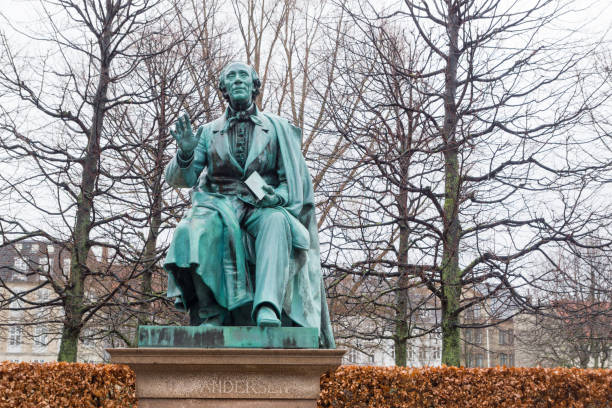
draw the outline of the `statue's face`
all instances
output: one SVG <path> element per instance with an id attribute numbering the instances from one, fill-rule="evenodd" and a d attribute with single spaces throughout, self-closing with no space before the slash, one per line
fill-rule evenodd
<path id="1" fill-rule="evenodd" d="M 251 74 L 251 70 L 249 66 L 241 63 L 233 63 L 226 69 L 224 79 L 225 85 L 231 104 L 234 108 L 245 108 L 251 105 L 253 90 L 253 82 Z"/>

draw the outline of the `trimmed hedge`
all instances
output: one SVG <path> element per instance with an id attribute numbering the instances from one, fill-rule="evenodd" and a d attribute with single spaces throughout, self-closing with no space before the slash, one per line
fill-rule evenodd
<path id="1" fill-rule="evenodd" d="M 133 408 L 137 407 L 134 382 L 134 374 L 128 366 L 103 364 L 67 363 L 17 363 L 1 362 L 0 367 L 0 408 Z"/>
<path id="2" fill-rule="evenodd" d="M 342 366 L 336 372 L 324 375 L 321 380 L 321 393 L 317 408 L 466 408 L 494 407 L 499 408 L 612 408 L 612 370 L 585 370 L 573 368 L 475 368 L 433 367 L 419 368 Z"/>
<path id="3" fill-rule="evenodd" d="M 612 370 L 587 370 L 563 368 L 546 369 L 542 368 L 459 368 L 453 367 L 421 368 L 343 366 L 336 371 L 325 375 L 321 379 L 321 392 L 317 408 L 481 408 L 612 408 Z M 1 362 L 0 367 L 0 408 L 88 408 L 92 407 L 115 408 L 137 408 L 133 374 L 127 366 L 106 364 L 62 363 L 17 363 Z"/>

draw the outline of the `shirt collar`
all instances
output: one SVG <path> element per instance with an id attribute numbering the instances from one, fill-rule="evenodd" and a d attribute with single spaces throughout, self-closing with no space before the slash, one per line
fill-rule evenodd
<path id="1" fill-rule="evenodd" d="M 226 111 L 226 119 L 234 119 L 239 121 L 243 120 L 244 121 L 250 119 L 257 123 L 252 117 L 257 115 L 257 106 L 253 103 L 245 110 L 238 110 L 234 109 L 230 104 Z"/>
<path id="2" fill-rule="evenodd" d="M 228 105 L 225 116 L 226 120 L 222 131 L 225 132 L 229 130 L 236 123 L 242 120 L 246 121 L 249 120 L 255 124 L 259 126 L 263 126 L 263 122 L 258 110 L 255 104 L 252 104 L 247 110 L 243 111 L 237 111 Z"/>

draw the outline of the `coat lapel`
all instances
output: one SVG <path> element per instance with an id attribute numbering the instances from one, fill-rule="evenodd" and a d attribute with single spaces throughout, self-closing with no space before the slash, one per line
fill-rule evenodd
<path id="1" fill-rule="evenodd" d="M 270 124 L 267 118 L 257 110 L 256 116 L 259 123 L 254 123 L 253 133 L 247 158 L 244 169 L 248 169 L 249 165 L 256 159 L 265 148 L 269 142 L 271 137 L 270 130 Z"/>
<path id="2" fill-rule="evenodd" d="M 237 161 L 231 152 L 229 144 L 229 139 L 228 135 L 224 133 L 225 121 L 225 115 L 219 119 L 213 129 L 213 138 L 217 152 L 219 156 L 222 160 L 229 160 L 232 164 L 243 172 L 244 170 Z"/>

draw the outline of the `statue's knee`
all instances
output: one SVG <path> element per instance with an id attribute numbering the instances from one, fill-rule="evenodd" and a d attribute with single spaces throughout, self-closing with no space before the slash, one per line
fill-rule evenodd
<path id="1" fill-rule="evenodd" d="M 190 236 L 199 235 L 205 235 L 207 239 L 214 240 L 222 238 L 224 226 L 220 216 L 216 211 L 201 207 L 194 207 L 191 213 L 191 216 L 186 219 L 181 221 L 177 227 L 177 231 L 180 228 L 190 232 Z"/>
<path id="2" fill-rule="evenodd" d="M 267 226 L 275 228 L 284 229 L 289 228 L 289 224 L 285 215 L 281 211 L 274 209 L 269 209 L 266 213 L 264 220 Z"/>
<path id="3" fill-rule="evenodd" d="M 182 234 L 188 233 L 190 229 L 190 223 L 184 219 L 177 224 L 177 225 L 174 232 L 175 236 L 179 236 Z"/>

